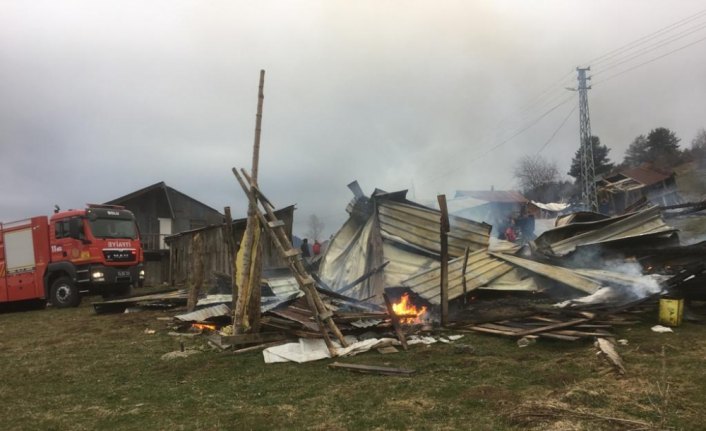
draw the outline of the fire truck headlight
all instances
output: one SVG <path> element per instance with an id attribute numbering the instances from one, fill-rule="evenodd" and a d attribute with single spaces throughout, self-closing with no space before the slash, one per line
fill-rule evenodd
<path id="1" fill-rule="evenodd" d="M 104 273 L 100 271 L 96 271 L 92 273 L 92 279 L 95 281 L 103 281 L 105 280 L 104 275 Z"/>
<path id="2" fill-rule="evenodd" d="M 139 272 L 139 277 L 140 279 L 144 279 L 145 277 L 145 270 L 143 269 L 142 268 Z"/>

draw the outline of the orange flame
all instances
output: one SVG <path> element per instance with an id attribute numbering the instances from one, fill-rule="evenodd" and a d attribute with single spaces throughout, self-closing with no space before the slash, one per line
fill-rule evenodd
<path id="1" fill-rule="evenodd" d="M 210 330 L 215 331 L 218 327 L 214 324 L 196 323 L 192 323 L 192 328 L 204 330 Z"/>
<path id="2" fill-rule="evenodd" d="M 392 307 L 394 314 L 400 317 L 400 322 L 406 324 L 415 324 L 422 323 L 422 318 L 427 312 L 427 307 L 423 306 L 419 309 L 410 303 L 408 293 L 405 293 L 397 303 L 393 303 Z"/>

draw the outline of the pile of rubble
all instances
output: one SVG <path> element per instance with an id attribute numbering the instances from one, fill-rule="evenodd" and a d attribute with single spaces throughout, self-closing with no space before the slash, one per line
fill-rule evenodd
<path id="1" fill-rule="evenodd" d="M 416 343 L 451 342 L 454 338 L 439 332 L 444 289 L 450 312 L 445 330 L 478 332 L 515 338 L 522 347 L 540 338 L 574 341 L 584 338 L 599 339 L 602 351 L 610 350 L 611 327 L 635 322 L 623 312 L 652 307 L 664 292 L 687 294 L 706 279 L 704 243 L 681 246 L 677 230 L 666 224 L 657 206 L 614 217 L 585 212 L 559 217 L 554 228 L 521 245 L 491 238 L 491 225 L 453 216 L 449 217 L 448 233 L 443 231 L 443 212 L 407 200 L 405 191 L 389 193 L 377 189 L 369 198 L 352 182 L 355 197 L 348 206 L 349 219 L 335 235 L 321 257 L 312 262 L 293 252 L 289 242 L 276 245 L 292 263 L 289 268 L 264 269 L 261 279 L 259 331 L 232 334 L 231 279 L 219 283 L 227 287 L 223 293 L 201 296 L 196 311 L 175 316 L 179 331 L 204 331 L 215 348 L 238 352 L 262 350 L 266 362 L 305 361 L 337 356 L 347 356 L 372 349 L 389 352 Z M 173 306 L 186 304 L 187 291 L 179 291 L 96 304 L 97 312 L 130 306 Z M 276 226 L 277 222 L 263 218 L 263 226 Z M 312 308 L 312 294 L 321 305 Z"/>

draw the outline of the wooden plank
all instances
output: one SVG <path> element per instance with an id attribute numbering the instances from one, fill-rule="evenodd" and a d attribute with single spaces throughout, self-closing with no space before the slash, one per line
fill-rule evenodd
<path id="1" fill-rule="evenodd" d="M 279 341 L 275 341 L 254 346 L 252 346 L 232 351 L 231 354 L 240 354 L 258 351 L 263 350 L 267 348 L 276 346 L 284 344 L 288 342 L 288 340 L 283 340 Z"/>
<path id="2" fill-rule="evenodd" d="M 285 227 L 285 222 L 282 220 L 278 220 L 280 219 L 276 220 L 270 221 L 266 224 L 271 228 Z"/>
<path id="3" fill-rule="evenodd" d="M 597 338 L 596 342 L 596 346 L 606 357 L 612 364 L 621 375 L 624 375 L 626 371 L 622 360 L 620 356 L 617 351 L 615 344 L 610 340 L 603 338 Z"/>
<path id="4" fill-rule="evenodd" d="M 336 311 L 334 314 L 336 320 L 345 321 L 355 321 L 363 319 L 385 319 L 388 317 L 388 313 L 376 312 L 343 312 Z"/>
<path id="5" fill-rule="evenodd" d="M 544 332 L 549 332 L 556 329 L 564 328 L 587 322 L 588 319 L 583 318 L 581 319 L 577 319 L 565 322 L 561 322 L 537 328 L 535 328 L 515 333 L 516 335 L 521 337 L 523 336 L 537 334 Z"/>
<path id="6" fill-rule="evenodd" d="M 285 257 L 289 258 L 300 255 L 301 254 L 301 250 L 293 248 L 292 249 L 286 250 L 284 253 Z"/>
<path id="7" fill-rule="evenodd" d="M 464 304 L 467 304 L 467 291 L 466 272 L 468 263 L 469 253 L 470 251 L 469 247 L 466 247 L 464 255 L 461 280 L 462 284 L 463 292 L 463 300 Z"/>
<path id="8" fill-rule="evenodd" d="M 405 335 L 401 328 L 398 316 L 394 313 L 391 301 L 386 293 L 383 293 L 383 297 L 387 307 L 389 316 L 390 316 L 395 332 L 404 350 L 408 350 L 408 347 Z"/>
<path id="9" fill-rule="evenodd" d="M 498 335 L 515 336 L 515 331 L 503 330 L 495 329 L 476 325 L 478 326 L 470 326 L 466 328 L 473 330 L 474 331 L 481 332 Z"/>
<path id="10" fill-rule="evenodd" d="M 342 369 L 355 372 L 370 374 L 395 375 L 402 376 L 409 376 L 415 373 L 417 371 L 412 369 L 398 368 L 379 366 L 374 366 L 359 364 L 352 364 L 335 362 L 329 365 L 330 368 L 338 369 Z"/>
<path id="11" fill-rule="evenodd" d="M 592 332 L 588 331 L 568 330 L 559 330 L 557 331 L 552 331 L 552 333 L 563 335 L 575 336 L 582 337 L 611 337 L 615 335 L 605 331 L 596 331 Z"/>

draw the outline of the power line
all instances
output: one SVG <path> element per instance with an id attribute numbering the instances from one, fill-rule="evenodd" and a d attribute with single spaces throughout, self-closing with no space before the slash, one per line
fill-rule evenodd
<path id="1" fill-rule="evenodd" d="M 471 163 L 473 163 L 489 154 L 507 143 L 513 139 L 526 131 L 536 124 L 552 112 L 572 100 L 575 96 L 571 95 L 558 104 L 546 111 L 529 124 L 518 130 L 509 137 L 503 140 L 489 148 L 461 166 L 448 170 L 442 174 L 430 179 L 430 182 L 433 182 L 448 175 L 457 171 Z"/>
<path id="2" fill-rule="evenodd" d="M 596 83 L 593 83 L 593 86 L 600 84 L 631 71 L 648 64 L 680 51 L 706 40 L 706 37 L 704 37 L 688 44 L 672 50 L 659 56 L 624 70 L 615 74 L 611 75 L 604 79 Z"/>
<path id="3" fill-rule="evenodd" d="M 655 31 L 632 41 L 622 46 L 590 60 L 585 64 L 590 64 L 595 65 L 607 60 L 618 55 L 623 51 L 625 51 L 641 45 L 648 41 L 653 39 L 665 33 L 669 33 L 669 32 L 701 17 L 706 15 L 706 9 L 704 9 L 673 23 Z"/>
<path id="4" fill-rule="evenodd" d="M 558 133 L 563 127 L 568 120 L 575 111 L 576 109 L 576 105 L 575 105 L 566 116 L 558 127 L 549 138 L 536 153 L 538 155 L 542 152 L 555 137 Z"/>
<path id="5" fill-rule="evenodd" d="M 554 81 L 554 83 L 532 97 L 524 104 L 520 106 L 515 113 L 508 115 L 501 119 L 498 123 L 502 124 L 506 122 L 519 114 L 523 114 L 530 109 L 536 107 L 534 106 L 547 95 L 548 95 L 559 89 L 563 89 L 562 83 L 566 82 L 566 78 L 572 75 L 574 71 L 572 69 L 565 74 L 559 79 Z M 545 105 L 545 102 L 541 103 Z M 555 99 L 556 97 L 551 98 Z"/>
<path id="6" fill-rule="evenodd" d="M 629 62 L 637 58 L 654 51 L 661 47 L 668 45 L 674 42 L 706 28 L 706 22 L 696 27 L 693 27 L 687 31 L 673 36 L 649 46 L 629 55 L 627 58 L 611 63 L 603 68 L 598 72 L 594 73 L 593 76 L 599 75 L 618 66 Z"/>

